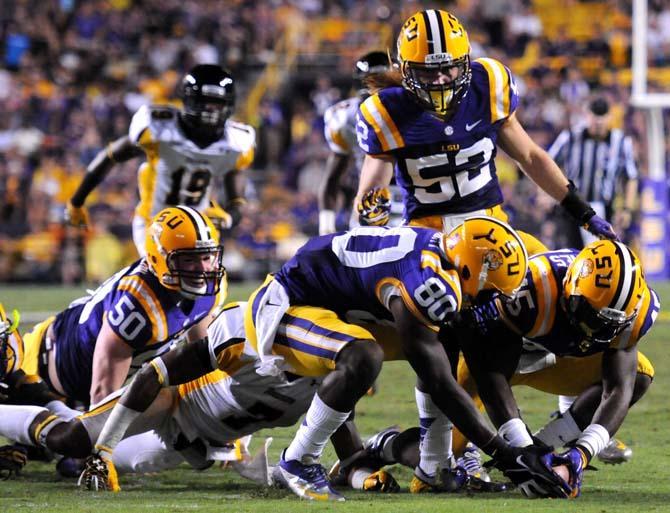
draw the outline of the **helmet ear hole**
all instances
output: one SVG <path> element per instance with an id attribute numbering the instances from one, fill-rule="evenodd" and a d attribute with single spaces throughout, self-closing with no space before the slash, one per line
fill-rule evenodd
<path id="1" fill-rule="evenodd" d="M 466 280 L 470 279 L 471 275 L 471 273 L 467 265 L 464 265 L 461 273 L 461 277 L 465 280 Z"/>

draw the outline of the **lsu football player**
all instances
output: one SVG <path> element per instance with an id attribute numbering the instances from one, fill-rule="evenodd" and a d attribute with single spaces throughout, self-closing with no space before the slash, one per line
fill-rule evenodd
<path id="1" fill-rule="evenodd" d="M 91 489 L 119 491 L 117 472 L 140 471 L 159 471 L 174 467 L 185 460 L 195 468 L 204 469 L 218 458 L 222 447 L 244 436 L 265 428 L 294 425 L 307 409 L 320 382 L 318 378 L 294 375 L 261 377 L 255 372 L 259 357 L 245 335 L 244 315 L 246 303 L 234 303 L 226 306 L 209 327 L 208 335 L 190 344 L 183 345 L 152 360 L 139 371 L 130 385 L 106 398 L 93 409 L 67 422 L 46 409 L 35 406 L 24 406 L 19 416 L 15 406 L 0 405 L 0 433 L 17 439 L 24 444 L 46 447 L 57 453 L 84 458 L 94 453 L 87 463 L 80 483 Z M 266 452 L 263 463 L 245 475 L 267 485 L 269 477 Z"/>
<path id="2" fill-rule="evenodd" d="M 362 81 L 373 75 L 388 71 L 390 67 L 389 57 L 385 52 L 373 51 L 365 54 L 356 61 L 353 74 L 354 84 L 357 91 L 356 96 L 340 101 L 327 109 L 324 114 L 324 133 L 330 152 L 319 191 L 319 234 L 323 235 L 335 232 L 338 203 L 338 198 L 345 187 L 353 189 L 346 201 L 348 203 L 357 187 L 358 173 L 362 166 L 364 155 L 356 140 L 356 116 L 360 103 L 371 94 Z M 398 225 L 402 220 L 402 200 L 400 190 L 393 185 L 389 190 L 389 211 L 385 213 L 391 217 L 388 225 Z M 358 217 L 349 211 L 350 216 L 349 227 L 352 228 L 358 225 Z M 351 169 L 352 159 L 356 172 L 347 172 Z M 354 183 L 349 183 L 355 179 Z"/>
<path id="3" fill-rule="evenodd" d="M 519 164 L 522 170 L 546 192 L 555 199 L 582 225 L 597 236 L 616 238 L 610 225 L 595 214 L 545 151 L 532 141 L 517 119 L 515 111 L 519 101 L 518 90 L 510 70 L 497 60 L 490 58 L 470 59 L 470 46 L 467 32 L 454 15 L 442 10 L 429 9 L 415 13 L 404 22 L 397 40 L 397 69 L 369 78 L 367 86 L 376 91 L 360 105 L 356 127 L 359 146 L 365 153 L 356 201 L 363 218 L 370 216 L 374 225 L 384 221 L 385 198 L 382 192 L 393 176 L 403 191 L 405 216 L 410 225 L 431 227 L 447 233 L 470 215 L 490 215 L 506 221 L 507 217 L 501 207 L 503 200 L 494 162 L 498 145 Z M 535 237 L 521 233 L 530 255 L 547 250 Z"/>
<path id="4" fill-rule="evenodd" d="M 242 174 L 238 172 L 248 167 L 253 160 L 255 144 L 255 132 L 252 127 L 229 119 L 234 107 L 235 91 L 233 76 L 218 65 L 202 64 L 194 67 L 181 81 L 182 110 L 162 105 L 143 106 L 133 115 L 128 134 L 110 143 L 93 159 L 81 184 L 66 206 L 66 217 L 71 224 L 81 226 L 88 224 L 88 213 L 84 206 L 86 198 L 116 164 L 143 155 L 147 158 L 138 170 L 139 203 L 136 208 L 133 223 L 133 239 L 140 255 L 146 255 L 145 240 L 146 228 L 153 216 L 166 207 L 182 204 L 206 213 L 222 229 L 229 229 L 238 223 L 241 217 L 240 207 L 244 204 L 243 190 L 244 182 Z M 212 197 L 215 181 L 223 178 L 225 202 L 223 209 Z"/>
<path id="5" fill-rule="evenodd" d="M 64 311 L 36 325 L 33 331 L 24 336 L 23 362 L 20 368 L 27 376 L 40 376 L 55 394 L 87 404 L 94 404 L 121 387 L 126 379 L 159 351 L 166 350 L 171 342 L 184 337 L 191 341 L 204 337 L 208 325 L 224 303 L 227 288 L 218 233 L 209 218 L 188 206 L 165 208 L 156 215 L 146 235 L 147 256 L 114 274 L 90 295 L 73 301 Z M 19 387 L 14 393 L 18 402 L 22 393 Z"/>
<path id="6" fill-rule="evenodd" d="M 510 386 L 525 385 L 548 393 L 578 396 L 572 406 L 537 432 L 534 437 L 553 447 L 571 447 L 562 457 L 570 467 L 570 483 L 573 497 L 580 495 L 582 471 L 593 457 L 603 450 L 621 425 L 630 407 L 645 394 L 654 376 L 653 364 L 638 350 L 638 342 L 651 329 L 660 309 L 659 297 L 646 283 L 639 259 L 628 247 L 618 241 L 595 241 L 580 251 L 574 249 L 554 251 L 530 257 L 528 272 L 521 288 L 513 300 L 496 299 L 486 306 L 479 306 L 477 315 L 455 330 L 466 360 L 460 362 L 458 372 L 459 383 L 471 394 L 479 405 L 483 403 L 499 434 L 516 447 L 534 443 L 521 416 Z M 371 450 L 386 453 L 386 463 L 393 461 L 390 453 L 402 454 L 402 448 L 393 446 L 396 433 L 377 438 Z M 456 431 L 454 438 L 454 451 L 464 448 L 465 438 Z M 404 436 L 403 444 L 412 443 Z"/>
<path id="7" fill-rule="evenodd" d="M 257 372 L 262 376 L 288 372 L 324 378 L 293 441 L 283 452 L 278 465 L 278 472 L 282 480 L 300 497 L 317 500 L 344 500 L 332 487 L 318 459 L 330 436 L 349 418 L 356 403 L 377 376 L 383 359 L 407 359 L 417 373 L 421 393 L 434 399 L 438 415 L 450 418 L 481 443 L 488 453 L 501 455 L 500 466 L 517 483 L 540 481 L 554 490 L 555 496 L 564 496 L 566 492 L 541 458 L 547 456 L 533 447 L 520 452 L 511 448 L 491 430 L 452 375 L 449 359 L 437 335 L 437 326 L 448 320 L 486 290 L 512 296 L 521 285 L 527 267 L 527 255 L 519 236 L 505 223 L 490 217 L 471 217 L 447 235 L 428 228 L 396 227 L 358 227 L 348 232 L 318 237 L 309 242 L 288 262 L 250 297 L 247 309 L 247 333 L 261 360 Z M 338 455 L 343 462 L 359 448 L 351 447 L 348 454 L 338 450 Z M 388 337 L 389 331 L 397 332 L 397 337 Z"/>

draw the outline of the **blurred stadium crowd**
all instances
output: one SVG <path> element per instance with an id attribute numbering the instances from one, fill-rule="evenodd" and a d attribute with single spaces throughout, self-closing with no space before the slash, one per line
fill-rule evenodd
<path id="1" fill-rule="evenodd" d="M 62 225 L 63 206 L 79 183 L 89 161 L 109 141 L 127 133 L 130 116 L 144 103 L 171 101 L 177 81 L 193 64 L 216 62 L 230 69 L 238 83 L 237 118 L 256 126 L 258 135 L 256 159 L 249 173 L 248 204 L 243 222 L 226 239 L 226 265 L 233 278 L 257 278 L 291 254 L 305 238 L 317 234 L 318 211 L 315 197 L 328 151 L 323 134 L 323 113 L 328 106 L 351 94 L 351 67 L 357 57 L 368 50 L 392 48 L 401 21 L 414 11 L 433 6 L 453 10 L 469 30 L 473 59 L 484 55 L 499 59 L 514 71 L 522 100 L 517 115 L 536 142 L 547 147 L 561 130 L 580 119 L 586 101 L 597 91 L 608 98 L 614 109 L 614 125 L 623 127 L 634 138 L 639 169 L 645 175 L 645 126 L 641 113 L 629 108 L 631 39 L 631 1 L 524 0 L 462 0 L 451 2 L 426 2 L 383 0 L 142 0 L 39 0 L 3 1 L 0 12 L 0 281 L 76 282 L 101 280 L 137 256 L 130 238 L 130 223 L 136 202 L 137 159 L 117 166 L 88 201 L 93 224 L 86 233 Z M 560 218 L 552 212 L 553 202 L 519 174 L 513 162 L 499 153 L 497 167 L 512 225 L 540 236 L 551 248 L 565 245 Z M 650 1 L 649 61 L 650 75 L 660 88 L 670 86 L 670 49 L 670 8 L 665 1 Z M 627 238 L 635 239 L 635 222 Z"/>

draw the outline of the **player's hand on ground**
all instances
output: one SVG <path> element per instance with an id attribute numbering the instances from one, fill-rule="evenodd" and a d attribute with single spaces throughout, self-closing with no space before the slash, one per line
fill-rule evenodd
<path id="1" fill-rule="evenodd" d="M 10 478 L 13 474 L 18 475 L 28 462 L 27 453 L 25 448 L 15 445 L 6 445 L 1 447 L 0 448 L 0 479 L 4 480 Z"/>
<path id="2" fill-rule="evenodd" d="M 521 490 L 522 494 L 528 498 L 567 498 L 573 490 L 568 483 L 555 472 L 552 468 L 555 456 L 550 447 L 540 447 L 533 445 L 522 448 L 514 448 L 503 458 L 497 459 L 495 465 Z"/>
<path id="3" fill-rule="evenodd" d="M 109 491 L 116 492 L 120 491 L 117 472 L 111 460 L 103 457 L 98 454 L 93 454 L 86 459 L 84 470 L 81 474 L 77 483 L 80 488 L 92 491 Z"/>
<path id="4" fill-rule="evenodd" d="M 388 187 L 373 188 L 365 194 L 356 207 L 359 215 L 359 223 L 363 226 L 385 226 L 389 221 L 391 206 L 391 198 L 390 191 Z"/>
<path id="5" fill-rule="evenodd" d="M 65 223 L 75 227 L 86 228 L 90 225 L 89 213 L 85 206 L 81 206 L 77 207 L 73 205 L 69 200 L 65 207 L 64 217 Z"/>
<path id="6" fill-rule="evenodd" d="M 574 447 L 558 455 L 553 456 L 552 467 L 560 465 L 566 465 L 569 472 L 569 476 L 567 482 L 571 489 L 570 498 L 577 498 L 581 493 L 581 488 L 584 470 L 588 464 L 587 458 L 584 452 L 580 448 Z"/>

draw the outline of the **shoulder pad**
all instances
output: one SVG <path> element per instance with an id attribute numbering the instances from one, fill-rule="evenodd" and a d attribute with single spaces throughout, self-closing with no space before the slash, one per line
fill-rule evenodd
<path id="1" fill-rule="evenodd" d="M 473 82 L 475 85 L 480 83 L 485 86 L 484 96 L 486 97 L 488 92 L 488 99 L 490 111 L 490 122 L 494 123 L 510 116 L 517 108 L 519 99 L 517 87 L 512 74 L 510 70 L 496 59 L 488 58 L 475 59 L 472 66 L 473 74 Z"/>
<path id="2" fill-rule="evenodd" d="M 252 126 L 229 119 L 226 123 L 226 137 L 233 148 L 243 153 L 255 147 L 256 143 L 256 131 Z"/>
<path id="3" fill-rule="evenodd" d="M 401 88 L 394 87 L 381 90 L 367 98 L 359 107 L 359 117 L 371 128 L 379 144 L 374 144 L 375 140 L 370 140 L 368 145 L 371 151 L 364 150 L 368 153 L 382 153 L 404 147 L 404 140 L 397 125 L 397 119 L 394 114 L 400 110 L 404 110 L 405 97 Z M 380 151 L 376 151 L 378 145 Z M 360 145 L 361 137 L 358 139 Z"/>

